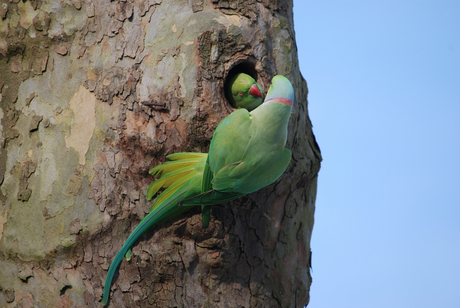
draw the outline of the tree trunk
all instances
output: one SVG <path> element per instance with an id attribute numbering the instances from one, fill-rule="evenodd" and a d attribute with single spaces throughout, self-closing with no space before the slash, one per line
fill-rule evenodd
<path id="1" fill-rule="evenodd" d="M 134 245 L 132 260 L 123 260 L 114 280 L 109 307 L 302 307 L 309 302 L 310 272 L 310 247 L 317 179 L 321 156 L 313 135 L 307 109 L 307 87 L 299 71 L 293 24 L 292 1 L 150 0 L 137 1 L 79 0 L 30 1 L 10 0 L 0 6 L 0 114 L 2 135 L 0 161 L 0 307 L 99 307 L 108 266 L 130 233 L 150 209 L 144 192 L 153 180 L 147 170 L 165 161 L 166 154 L 182 151 L 207 152 L 212 135 L 218 123 L 233 110 L 225 98 L 223 88 L 228 76 L 243 71 L 253 76 L 267 90 L 272 76 L 280 73 L 290 79 L 296 92 L 296 101 L 290 121 L 287 147 L 293 151 L 292 162 L 283 176 L 276 183 L 233 202 L 213 207 L 210 228 L 202 229 L 200 209 L 193 209 L 184 215 L 153 228 Z M 159 106 L 147 107 L 142 102 L 153 102 Z"/>

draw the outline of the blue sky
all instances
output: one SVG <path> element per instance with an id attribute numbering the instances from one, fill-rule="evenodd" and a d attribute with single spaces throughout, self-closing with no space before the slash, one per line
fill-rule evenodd
<path id="1" fill-rule="evenodd" d="M 405 308 L 460 307 L 460 5 L 460 1 L 318 1 L 294 0 L 294 17 L 301 72 L 309 87 L 309 110 L 314 132 L 323 155 L 323 162 L 320 172 L 312 243 L 313 259 L 313 280 L 309 308 Z"/>

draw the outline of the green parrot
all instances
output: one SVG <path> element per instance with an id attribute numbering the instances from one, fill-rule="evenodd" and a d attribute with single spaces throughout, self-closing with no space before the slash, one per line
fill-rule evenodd
<path id="1" fill-rule="evenodd" d="M 147 199 L 151 200 L 153 196 L 157 193 L 159 189 L 169 187 L 184 176 L 190 171 L 195 170 L 194 176 L 202 177 L 204 168 L 199 168 L 204 165 L 207 159 L 207 153 L 192 153 L 184 152 L 182 153 L 177 153 L 167 156 L 170 161 L 151 169 L 149 173 L 154 176 L 163 174 L 162 179 L 154 182 L 149 188 L 147 192 Z M 255 81 L 251 76 L 244 73 L 240 73 L 230 79 L 230 87 L 235 93 L 238 108 L 252 109 L 260 105 L 263 99 L 261 87 Z M 207 229 L 210 219 L 210 206 L 203 206 L 203 227 Z M 188 209 L 175 208 L 175 211 L 172 211 L 166 220 L 179 215 Z M 152 211 L 163 199 L 157 198 L 150 211 Z M 131 255 L 131 249 L 129 249 L 125 256 L 129 262 Z M 170 172 L 186 167 L 177 173 Z M 147 104 L 143 103 L 147 105 L 151 105 L 151 103 Z M 167 196 L 166 192 L 163 196 Z"/>
<path id="2" fill-rule="evenodd" d="M 278 74 L 273 78 L 264 103 L 250 112 L 243 108 L 237 110 L 228 116 L 217 126 L 211 141 L 209 153 L 178 153 L 166 156 L 170 161 L 151 169 L 150 174 L 162 176 L 148 188 L 147 196 L 149 200 L 162 188 L 166 188 L 155 200 L 149 213 L 139 224 L 131 234 L 113 260 L 108 272 L 105 283 L 102 304 L 106 306 L 108 299 L 113 276 L 124 256 L 130 257 L 130 248 L 140 236 L 153 226 L 159 224 L 188 210 L 190 206 L 203 206 L 203 224 L 208 225 L 210 206 L 233 200 L 245 195 L 256 191 L 275 182 L 285 171 L 291 161 L 291 151 L 285 148 L 288 124 L 294 98 L 294 90 L 288 79 Z"/>
<path id="3" fill-rule="evenodd" d="M 252 110 L 261 104 L 263 100 L 262 89 L 251 76 L 244 73 L 239 73 L 231 78 L 225 89 L 227 97 L 232 105 L 237 108 L 244 108 L 250 111 Z"/>

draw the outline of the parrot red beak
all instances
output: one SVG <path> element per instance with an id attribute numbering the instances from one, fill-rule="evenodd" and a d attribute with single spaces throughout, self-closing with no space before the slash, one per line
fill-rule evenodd
<path id="1" fill-rule="evenodd" d="M 261 98 L 263 97 L 261 92 L 259 88 L 258 88 L 256 84 L 254 84 L 250 87 L 249 92 L 249 94 L 253 96 L 254 97 L 261 97 Z"/>

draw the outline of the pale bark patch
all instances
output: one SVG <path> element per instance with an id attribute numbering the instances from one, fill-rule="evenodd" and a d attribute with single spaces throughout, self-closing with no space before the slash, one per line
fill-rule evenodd
<path id="1" fill-rule="evenodd" d="M 72 147 L 79 153 L 79 162 L 81 165 L 85 165 L 85 156 L 89 147 L 89 142 L 93 134 L 96 125 L 95 108 L 96 99 L 95 95 L 82 86 L 80 86 L 78 91 L 72 98 L 70 102 L 70 107 L 74 114 L 74 123 L 72 126 L 70 135 L 65 137 L 65 143 L 68 148 Z"/>

